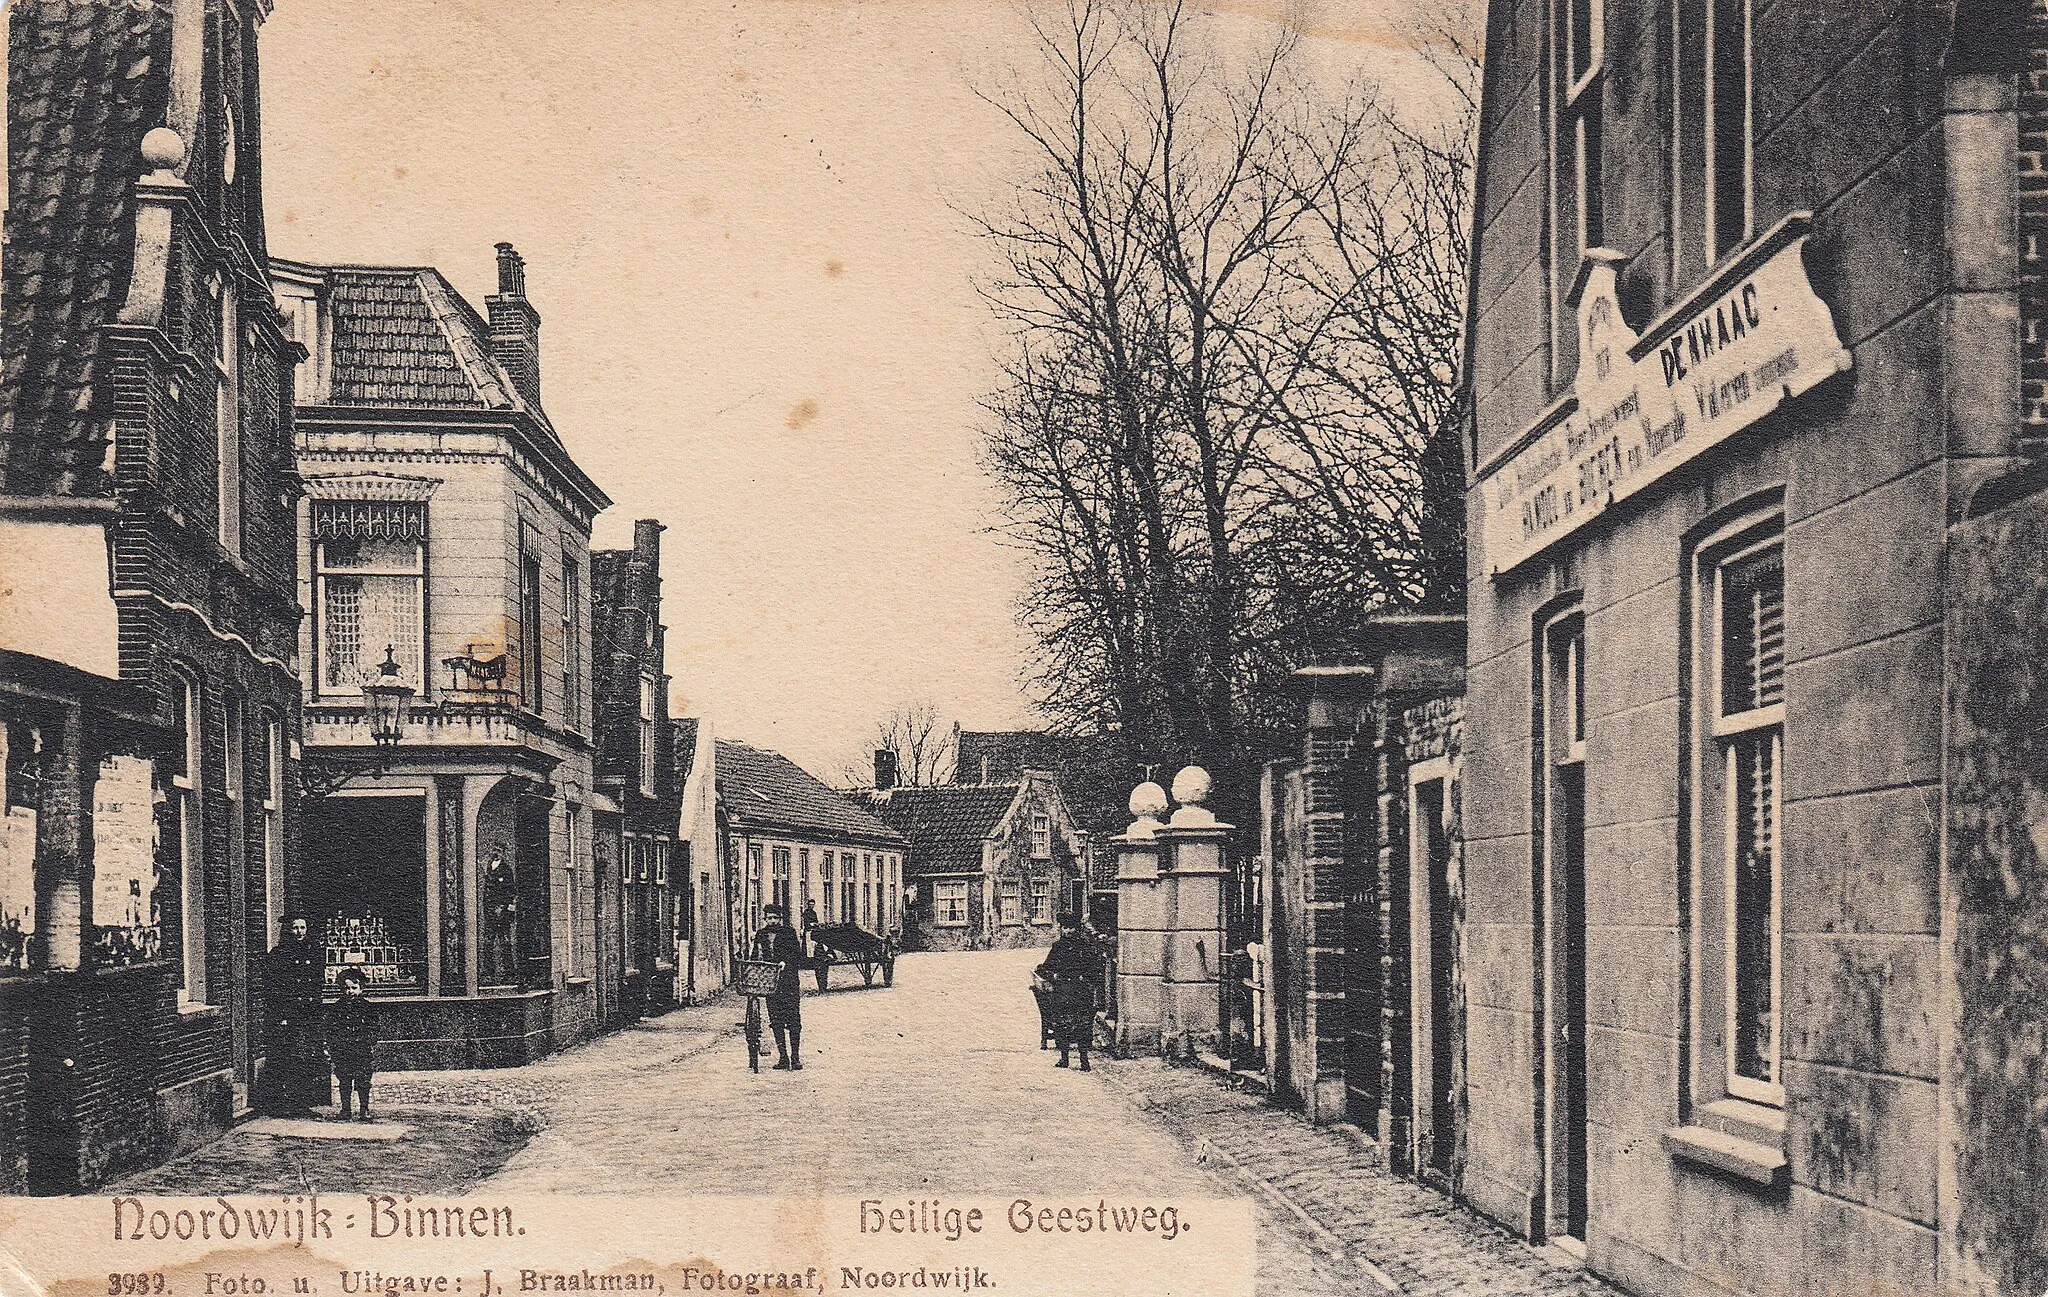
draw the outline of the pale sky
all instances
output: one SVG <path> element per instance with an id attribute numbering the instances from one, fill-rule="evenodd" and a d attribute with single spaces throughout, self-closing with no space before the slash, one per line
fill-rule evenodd
<path id="1" fill-rule="evenodd" d="M 973 79 L 1031 56 L 1020 11 L 1002 0 L 283 0 L 262 33 L 264 173 L 272 253 L 315 261 L 437 265 L 479 309 L 496 284 L 492 244 L 509 239 L 527 259 L 528 294 L 542 315 L 543 401 L 573 455 L 616 502 L 596 527 L 598 545 L 626 545 L 636 516 L 664 522 L 665 618 L 676 714 L 709 716 L 721 734 L 776 748 L 824 778 L 861 757 L 874 721 L 899 704 L 926 698 L 971 729 L 1033 725 L 1021 682 L 1031 647 L 1014 622 L 1022 562 L 983 531 L 996 497 L 976 465 L 978 401 L 993 384 L 993 324 L 970 286 L 986 255 L 955 208 L 977 209 L 1024 171 L 1015 136 L 969 90 Z M 1336 60 L 1379 55 L 1381 4 L 1329 4 L 1314 41 Z M 1230 5 L 1249 35 L 1277 4 Z"/>

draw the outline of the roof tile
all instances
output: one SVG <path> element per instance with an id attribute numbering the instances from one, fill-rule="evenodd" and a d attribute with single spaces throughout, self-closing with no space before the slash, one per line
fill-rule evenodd
<path id="1" fill-rule="evenodd" d="M 844 795 L 835 792 L 782 755 L 733 740 L 720 740 L 716 744 L 718 789 L 730 813 L 744 824 L 815 833 L 902 842 L 901 835 Z"/>

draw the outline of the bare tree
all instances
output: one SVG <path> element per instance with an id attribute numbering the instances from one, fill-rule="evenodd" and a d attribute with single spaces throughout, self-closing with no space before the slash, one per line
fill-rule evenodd
<path id="1" fill-rule="evenodd" d="M 890 752 L 895 762 L 897 784 L 907 786 L 927 786 L 952 781 L 956 736 L 952 723 L 944 718 L 935 703 L 927 700 L 902 705 L 877 722 L 870 736 L 870 746 L 875 752 Z M 841 785 L 850 788 L 873 787 L 873 768 L 848 766 L 841 773 Z"/>
<path id="2" fill-rule="evenodd" d="M 1415 125 L 1384 109 L 1360 83 L 1328 91 L 1305 75 L 1297 28 L 1285 25 L 1248 57 L 1219 48 L 1211 21 L 1186 6 L 1065 0 L 1033 10 L 1039 74 L 988 92 L 1030 148 L 1037 168 L 1007 209 L 975 218 L 1000 267 L 981 287 L 1009 331 L 1002 388 L 990 399 L 984 461 L 1007 490 L 1002 532 L 1034 558 L 1035 581 L 1021 615 L 1041 645 L 1035 681 L 1055 722 L 1083 730 L 1106 720 L 1152 760 L 1234 766 L 1272 705 L 1274 675 L 1319 652 L 1341 652 L 1369 613 L 1430 598 L 1449 566 L 1430 524 L 1458 514 L 1423 497 L 1458 494 L 1463 468 L 1450 441 L 1456 480 L 1444 479 L 1441 442 L 1451 429 L 1463 295 L 1474 60 L 1453 42 L 1427 46 L 1450 87 L 1448 121 Z"/>

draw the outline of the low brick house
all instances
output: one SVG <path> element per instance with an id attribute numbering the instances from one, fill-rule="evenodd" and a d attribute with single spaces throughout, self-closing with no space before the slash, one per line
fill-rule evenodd
<path id="1" fill-rule="evenodd" d="M 196 1144 L 225 1128 L 245 1098 L 263 1049 L 260 965 L 295 883 L 297 676 L 290 370 L 296 352 L 269 297 L 255 47 L 267 5 L 176 0 L 145 6 L 19 0 L 0 11 L 7 46 L 8 150 L 0 369 L 0 857 L 0 1191 L 77 1192 Z"/>
<path id="2" fill-rule="evenodd" d="M 893 786 L 885 765 L 878 767 L 877 789 L 861 795 L 869 811 L 907 837 L 905 947 L 924 951 L 1048 946 L 1056 937 L 1059 914 L 1084 912 L 1092 851 L 1090 836 L 1076 827 L 1055 779 L 1045 772 L 1027 771 L 1008 783 Z"/>
<path id="3" fill-rule="evenodd" d="M 793 924 L 802 922 L 806 911 L 815 911 L 820 922 L 853 924 L 877 936 L 895 932 L 903 922 L 903 884 L 907 843 L 901 834 L 869 812 L 855 798 L 836 792 L 781 754 L 734 740 L 720 739 L 715 742 L 716 786 L 727 824 L 729 928 L 735 948 L 743 948 L 760 926 L 765 905 L 784 905 Z"/>

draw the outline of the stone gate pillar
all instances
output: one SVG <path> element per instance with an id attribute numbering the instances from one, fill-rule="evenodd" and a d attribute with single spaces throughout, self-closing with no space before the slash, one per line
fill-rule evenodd
<path id="1" fill-rule="evenodd" d="M 1168 929 L 1161 978 L 1162 995 L 1161 1050 L 1184 1058 L 1198 1051 L 1216 1052 L 1220 1047 L 1225 974 L 1227 838 L 1233 826 L 1218 822 L 1205 805 L 1211 790 L 1211 778 L 1203 768 L 1190 766 L 1175 776 L 1173 798 L 1180 803 L 1166 827 L 1155 831 Z"/>
<path id="2" fill-rule="evenodd" d="M 1118 861 L 1117 962 L 1115 1001 L 1117 1024 L 1116 1043 L 1119 1054 L 1155 1049 L 1159 1046 L 1168 923 L 1165 891 L 1160 877 L 1160 845 L 1156 836 L 1164 826 L 1157 817 L 1168 808 L 1167 794 L 1156 783 L 1141 783 L 1132 793 L 1128 804 L 1134 820 L 1124 835 L 1114 840 Z"/>

